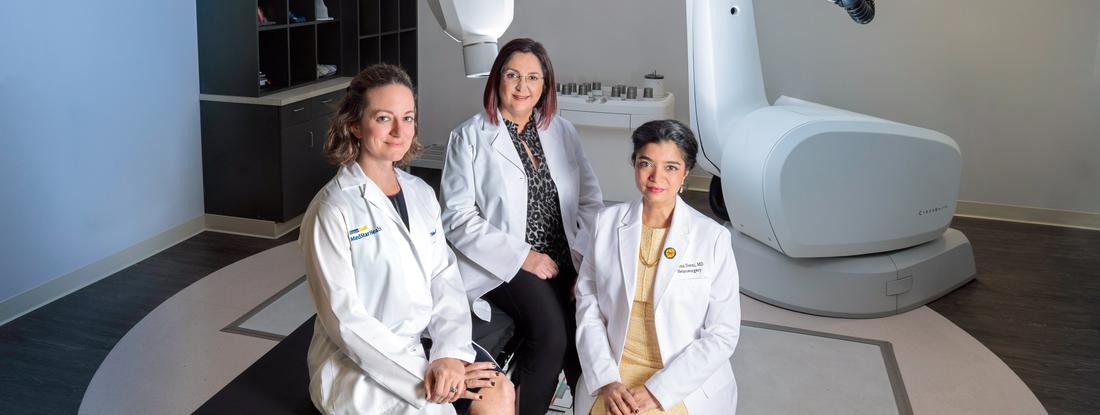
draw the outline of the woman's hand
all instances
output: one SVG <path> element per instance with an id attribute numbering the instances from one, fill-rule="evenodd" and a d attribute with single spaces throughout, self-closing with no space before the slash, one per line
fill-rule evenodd
<path id="1" fill-rule="evenodd" d="M 644 412 L 653 409 L 659 408 L 659 404 L 656 399 L 648 389 L 643 385 L 629 389 L 629 391 L 637 405 L 639 412 Z"/>
<path id="2" fill-rule="evenodd" d="M 521 267 L 524 270 L 543 280 L 551 279 L 558 274 L 558 268 L 556 262 L 547 255 L 531 250 L 524 261 Z"/>
<path id="3" fill-rule="evenodd" d="M 613 382 L 600 388 L 599 393 L 604 399 L 605 406 L 608 413 L 614 415 L 628 415 L 638 413 L 639 409 L 631 392 L 620 382 Z"/>
<path id="4" fill-rule="evenodd" d="M 442 358 L 431 361 L 425 376 L 426 399 L 435 403 L 446 403 L 455 402 L 466 392 L 465 381 L 466 375 L 463 361 L 452 358 Z"/>
<path id="5" fill-rule="evenodd" d="M 491 362 L 476 362 L 465 365 L 465 384 L 467 388 L 482 388 L 476 393 L 468 390 L 459 398 L 474 400 L 481 400 L 480 392 L 487 388 L 492 388 L 496 386 L 498 377 L 501 374 L 495 370 L 495 365 Z"/>

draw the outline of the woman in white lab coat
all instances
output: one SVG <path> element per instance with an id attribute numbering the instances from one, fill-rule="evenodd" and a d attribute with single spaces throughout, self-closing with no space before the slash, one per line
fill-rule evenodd
<path id="1" fill-rule="evenodd" d="M 654 414 L 658 413 L 704 415 L 736 413 L 737 389 L 730 361 L 739 337 L 740 317 L 738 275 L 728 230 L 690 207 L 677 195 L 694 163 L 698 145 L 689 128 L 672 119 L 645 123 L 633 133 L 633 167 L 641 199 L 605 208 L 597 216 L 593 237 L 579 273 L 577 288 L 577 343 L 584 374 L 573 407 L 577 414 Z"/>
<path id="2" fill-rule="evenodd" d="M 524 339 L 515 355 L 519 411 L 523 415 L 546 413 L 563 367 L 571 388 L 580 375 L 573 337 L 575 331 L 572 292 L 576 274 L 573 251 L 580 251 L 579 230 L 587 227 L 603 202 L 598 182 L 583 152 L 574 126 L 557 115 L 553 68 L 544 46 L 530 39 L 515 39 L 502 46 L 490 72 L 483 99 L 484 110 L 451 131 L 442 178 L 443 222 L 448 239 L 458 254 L 462 277 L 475 314 L 475 334 L 495 323 L 487 300 L 514 320 L 516 334 Z"/>
<path id="3" fill-rule="evenodd" d="M 471 343 L 470 313 L 454 256 L 444 240 L 439 209 L 433 190 L 420 179 L 395 167 L 409 161 L 416 149 L 416 112 L 412 82 L 402 69 L 389 65 L 374 65 L 361 72 L 351 83 L 331 125 L 325 150 L 328 157 L 341 165 L 335 177 L 318 193 L 304 216 L 300 235 L 309 285 L 318 314 L 308 357 L 310 395 L 316 407 L 325 414 L 509 414 L 513 406 L 511 386 L 495 369 L 490 357 Z M 424 350 L 421 337 L 426 331 L 431 337 L 430 351 Z"/>

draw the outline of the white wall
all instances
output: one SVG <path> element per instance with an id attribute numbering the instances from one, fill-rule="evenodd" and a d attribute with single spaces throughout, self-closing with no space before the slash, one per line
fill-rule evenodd
<path id="1" fill-rule="evenodd" d="M 110 0 L 93 2 L 71 0 L 58 2 L 5 2 L 0 33 L 0 190 L 4 202 L 0 206 L 0 302 L 106 257 L 202 215 L 203 204 L 201 168 L 195 2 L 191 1 Z"/>
<path id="2" fill-rule="evenodd" d="M 559 1 L 515 0 L 515 17 L 512 24 L 500 41 L 500 46 L 514 38 L 529 37 L 542 42 L 550 55 L 559 82 L 580 82 L 597 81 L 640 85 L 645 74 L 656 70 L 666 76 L 665 88 L 677 94 L 676 117 L 688 121 L 685 10 L 682 2 L 661 0 L 605 0 L 595 1 L 563 0 Z M 465 79 L 460 46 L 442 32 L 428 8 L 425 0 L 421 0 L 419 10 L 419 36 L 418 47 L 421 138 L 427 143 L 445 143 L 450 130 L 459 123 L 480 110 L 484 79 Z"/>
<path id="3" fill-rule="evenodd" d="M 1054 2 L 1033 2 L 1021 0 L 941 0 L 877 2 L 879 15 L 868 27 L 859 27 L 838 17 L 827 2 L 799 0 L 756 1 L 758 27 L 766 28 L 759 37 L 769 99 L 786 94 L 944 132 L 957 141 L 963 153 L 963 174 L 960 199 L 984 202 L 1100 213 L 1100 2 L 1093 0 L 1065 0 Z"/>
<path id="4" fill-rule="evenodd" d="M 866 27 L 853 24 L 838 7 L 820 0 L 769 0 L 756 2 L 761 57 L 769 99 L 788 95 L 941 131 L 956 139 L 963 152 L 962 200 L 1100 213 L 1100 2 L 1093 0 L 1067 0 L 1051 3 L 1010 0 L 940 0 L 879 2 L 877 19 Z M 524 35 L 542 41 L 551 53 L 558 75 L 565 80 L 633 80 L 655 68 L 666 75 L 666 87 L 679 95 L 676 118 L 687 120 L 686 32 L 683 2 L 664 0 L 516 0 L 516 18 L 501 42 Z M 421 133 L 425 143 L 442 143 L 452 127 L 478 110 L 484 81 L 464 79 L 459 46 L 442 33 L 423 0 L 420 8 L 419 61 Z"/>

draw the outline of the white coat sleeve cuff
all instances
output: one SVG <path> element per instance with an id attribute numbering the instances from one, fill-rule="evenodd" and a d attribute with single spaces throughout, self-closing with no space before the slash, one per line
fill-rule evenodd
<path id="1" fill-rule="evenodd" d="M 679 403 L 680 399 L 676 399 L 669 390 L 662 385 L 658 379 L 650 378 L 645 384 L 645 386 L 658 402 L 661 408 L 668 410 L 667 409 Z"/>
<path id="2" fill-rule="evenodd" d="M 468 346 L 465 348 L 470 350 L 463 350 L 463 348 L 451 348 L 440 351 L 433 350 L 431 356 L 433 361 L 443 358 L 453 358 L 467 363 L 473 363 L 476 358 L 476 354 L 473 352 L 471 347 Z"/>
<path id="3" fill-rule="evenodd" d="M 473 314 L 478 318 L 486 322 L 491 322 L 491 307 L 487 301 L 483 299 L 479 298 L 472 303 L 471 307 Z"/>
<path id="4" fill-rule="evenodd" d="M 618 373 L 607 373 L 603 374 L 594 374 L 593 378 L 596 380 L 589 385 L 589 392 L 591 396 L 596 396 L 601 388 L 609 384 L 617 382 L 621 382 L 621 378 Z"/>
<path id="5" fill-rule="evenodd" d="M 522 250 L 522 254 L 518 255 L 517 256 L 518 261 L 514 262 L 510 268 L 511 272 L 500 276 L 502 281 L 506 283 L 511 281 L 519 272 L 522 268 L 522 266 L 527 257 L 530 253 L 532 249 L 530 245 L 525 242 L 523 244 L 524 249 Z"/>

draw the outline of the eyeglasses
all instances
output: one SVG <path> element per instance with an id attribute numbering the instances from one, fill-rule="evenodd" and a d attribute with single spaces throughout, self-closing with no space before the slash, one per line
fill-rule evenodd
<path id="1" fill-rule="evenodd" d="M 504 80 L 511 84 L 519 83 L 520 79 L 525 79 L 529 83 L 539 83 L 543 79 L 542 75 L 536 74 L 529 74 L 525 76 L 517 72 L 508 70 L 504 72 Z"/>

